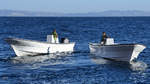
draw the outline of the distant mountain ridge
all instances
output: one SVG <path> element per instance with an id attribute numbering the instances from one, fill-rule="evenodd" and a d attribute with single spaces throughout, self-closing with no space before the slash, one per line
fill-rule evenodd
<path id="1" fill-rule="evenodd" d="M 150 16 L 150 12 L 146 11 L 132 10 L 123 11 L 115 10 L 108 11 L 98 12 L 81 13 L 58 13 L 44 12 L 39 12 L 25 11 L 10 10 L 0 10 L 0 16 L 42 16 L 57 17 L 94 17 L 109 16 Z"/>

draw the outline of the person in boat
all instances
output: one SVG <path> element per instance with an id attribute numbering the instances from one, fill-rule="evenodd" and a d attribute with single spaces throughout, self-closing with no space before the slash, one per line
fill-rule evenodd
<path id="1" fill-rule="evenodd" d="M 108 37 L 105 32 L 102 33 L 101 44 L 103 44 L 103 46 L 106 42 L 106 40 Z"/>
<path id="2" fill-rule="evenodd" d="M 58 36 L 57 31 L 56 33 L 56 29 L 54 29 L 54 31 L 52 33 L 53 37 L 55 41 L 55 43 L 56 43 Z"/>

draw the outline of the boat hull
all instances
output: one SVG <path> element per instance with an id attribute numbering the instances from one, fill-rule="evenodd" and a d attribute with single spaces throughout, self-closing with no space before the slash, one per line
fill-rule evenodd
<path id="1" fill-rule="evenodd" d="M 96 43 L 91 43 L 89 44 L 90 52 L 92 53 L 96 55 L 96 56 L 100 56 L 104 58 L 112 59 L 118 61 L 125 61 L 130 62 L 137 58 L 141 51 L 142 52 L 146 47 L 144 45 L 136 44 L 121 44 L 107 45 L 103 45 Z"/>
<path id="2" fill-rule="evenodd" d="M 14 38 L 8 38 L 4 40 L 9 43 L 13 49 L 16 55 L 19 56 L 34 55 L 45 54 L 54 53 L 69 52 L 73 52 L 75 43 L 52 43 L 37 41 L 29 40 Z"/>

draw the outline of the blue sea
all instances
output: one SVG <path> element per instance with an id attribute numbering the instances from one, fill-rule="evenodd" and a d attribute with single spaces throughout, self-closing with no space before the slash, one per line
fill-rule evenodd
<path id="1" fill-rule="evenodd" d="M 150 17 L 0 17 L 0 84 L 150 84 L 150 42 Z M 75 52 L 70 54 L 54 54 L 35 56 L 30 56 L 16 57 L 14 52 L 10 45 L 3 40 L 8 37 L 14 37 L 33 40 L 46 41 L 46 36 L 52 33 L 53 29 L 57 29 L 56 30 L 60 38 L 67 37 L 72 42 L 76 42 L 75 48 Z M 91 55 L 89 50 L 88 43 L 91 42 L 100 42 L 101 38 L 102 32 L 106 32 L 108 36 L 114 38 L 116 43 L 136 43 L 145 45 L 147 47 L 139 56 L 136 62 L 130 64 L 125 62 L 119 62 L 108 60 L 98 57 Z"/>

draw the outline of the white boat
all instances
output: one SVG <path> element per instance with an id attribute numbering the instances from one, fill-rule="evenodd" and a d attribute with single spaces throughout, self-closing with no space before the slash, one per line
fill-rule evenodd
<path id="1" fill-rule="evenodd" d="M 137 58 L 141 51 L 142 52 L 146 47 L 146 46 L 139 44 L 118 44 L 114 43 L 114 42 L 113 38 L 108 38 L 106 39 L 106 43 L 107 44 L 103 45 L 99 43 L 89 43 L 90 53 L 95 54 L 97 56 L 99 56 L 103 58 L 112 59 L 118 61 L 123 61 L 130 62 Z"/>
<path id="2" fill-rule="evenodd" d="M 74 50 L 75 43 L 73 42 L 59 43 L 58 38 L 56 42 L 54 42 L 54 39 L 52 35 L 48 35 L 47 38 L 47 42 L 38 41 L 30 40 L 21 39 L 15 38 L 9 38 L 5 39 L 6 42 L 10 44 L 14 51 L 17 56 L 24 56 L 44 54 L 54 53 L 69 52 L 73 52 Z"/>

